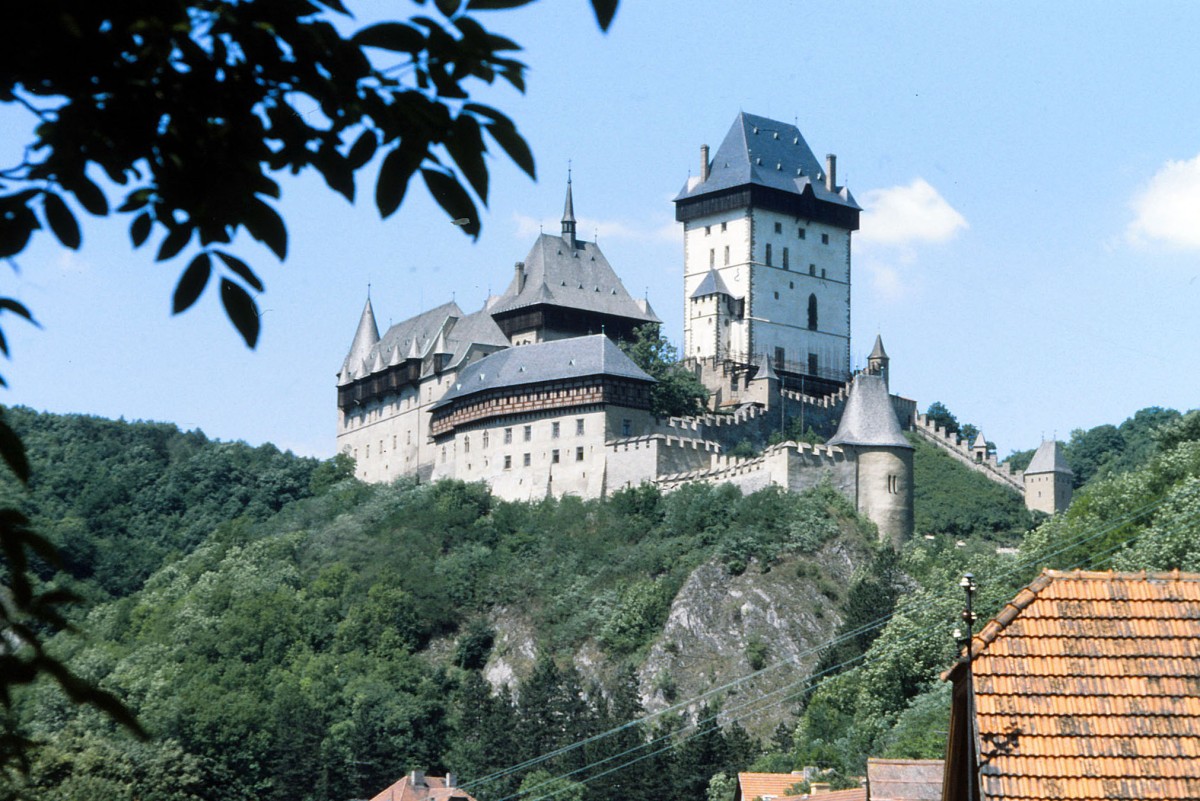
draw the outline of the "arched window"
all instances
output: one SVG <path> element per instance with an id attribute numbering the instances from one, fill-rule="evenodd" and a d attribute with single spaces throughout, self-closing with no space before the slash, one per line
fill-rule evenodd
<path id="1" fill-rule="evenodd" d="M 818 321 L 817 300 L 815 294 L 810 294 L 808 301 L 807 320 L 808 324 L 807 326 L 809 330 L 818 330 Z"/>

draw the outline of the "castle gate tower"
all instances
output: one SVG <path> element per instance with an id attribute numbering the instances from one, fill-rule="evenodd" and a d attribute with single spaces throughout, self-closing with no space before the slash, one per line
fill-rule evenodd
<path id="1" fill-rule="evenodd" d="M 797 386 L 802 377 L 806 391 L 816 393 L 838 386 L 850 377 L 850 326 L 851 232 L 858 229 L 860 209 L 847 188 L 836 185 L 836 156 L 819 163 L 796 126 L 741 112 L 711 161 L 706 146 L 701 147 L 701 170 L 675 199 L 677 220 L 683 222 L 685 234 L 684 301 L 684 357 L 701 363 L 707 384 L 715 371 L 727 376 L 739 365 L 750 366 L 768 358 L 786 386 Z"/>

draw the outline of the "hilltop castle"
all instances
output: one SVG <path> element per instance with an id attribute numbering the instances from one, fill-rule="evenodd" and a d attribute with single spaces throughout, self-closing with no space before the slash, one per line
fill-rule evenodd
<path id="1" fill-rule="evenodd" d="M 676 196 L 676 217 L 684 226 L 684 359 L 710 392 L 709 412 L 697 417 L 661 419 L 651 414 L 652 379 L 618 347 L 641 325 L 660 323 L 649 302 L 632 298 L 596 243 L 577 238 L 572 189 L 569 179 L 560 235 L 540 234 L 505 292 L 469 314 L 450 302 L 390 327 L 381 338 L 369 297 L 338 378 L 338 449 L 355 457 L 359 479 L 380 482 L 411 474 L 424 481 L 448 478 L 486 482 L 498 497 L 524 500 L 571 494 L 592 498 L 647 481 L 668 489 L 690 481 L 731 482 L 749 491 L 773 484 L 797 491 L 828 480 L 879 526 L 882 537 L 898 543 L 912 534 L 912 448 L 901 430 L 917 421 L 915 401 L 888 394 L 889 359 L 879 337 L 863 371 L 852 375 L 850 361 L 851 233 L 858 228 L 860 210 L 849 190 L 836 184 L 836 158 L 830 154 L 822 168 L 795 126 L 742 113 L 712 158 L 703 146 L 700 172 Z M 778 441 L 791 419 L 829 438 L 826 446 Z M 760 453 L 746 459 L 726 454 L 743 441 L 760 447 Z M 1002 473 L 992 458 L 971 461 L 976 469 Z M 939 430 L 927 438 L 949 448 L 949 439 Z"/>

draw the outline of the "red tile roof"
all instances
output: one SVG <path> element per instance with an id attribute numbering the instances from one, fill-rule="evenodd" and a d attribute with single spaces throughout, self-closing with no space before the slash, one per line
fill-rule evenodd
<path id="1" fill-rule="evenodd" d="M 757 773 L 746 772 L 738 774 L 738 791 L 735 797 L 744 801 L 751 801 L 757 797 L 780 799 L 790 796 L 788 789 L 804 781 L 804 776 L 801 772 L 791 773 Z"/>
<path id="2" fill-rule="evenodd" d="M 1026 799 L 1200 799 L 1200 575 L 1179 573 L 1149 574 L 1046 571 L 991 620 L 972 641 L 976 741 L 980 750 L 982 793 L 985 798 L 1019 801 Z M 966 678 L 967 664 L 962 661 L 944 675 L 960 686 Z M 956 692 L 955 715 L 969 719 L 963 694 Z M 947 770 L 950 781 L 957 782 L 955 770 Z"/>
<path id="3" fill-rule="evenodd" d="M 418 771 L 414 771 L 374 796 L 370 801 L 475 801 L 475 799 L 462 790 L 447 784 L 447 777 L 425 776 Z M 414 783 L 414 777 L 420 780 Z"/>

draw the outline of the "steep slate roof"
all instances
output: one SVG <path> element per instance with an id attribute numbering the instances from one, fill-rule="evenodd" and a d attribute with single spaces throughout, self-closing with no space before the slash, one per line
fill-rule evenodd
<path id="1" fill-rule="evenodd" d="M 373 347 L 378 343 L 380 338 L 370 298 L 368 296 L 350 348 L 337 377 L 339 385 L 348 383 L 364 372 L 364 365 L 368 363 Z"/>
<path id="2" fill-rule="evenodd" d="M 709 193 L 751 184 L 765 186 L 800 195 L 809 186 L 817 199 L 854 209 L 860 208 L 848 190 L 828 191 L 824 179 L 824 166 L 818 161 L 796 126 L 743 112 L 738 116 L 712 159 L 708 179 L 701 182 L 690 182 L 675 199 L 677 201 Z"/>
<path id="3" fill-rule="evenodd" d="M 941 801 L 944 766 L 944 760 L 892 759 L 869 758 L 867 764 L 868 792 L 870 801 Z"/>
<path id="4" fill-rule="evenodd" d="M 423 776 L 421 785 L 413 785 L 413 774 L 409 774 L 374 796 L 370 801 L 451 801 L 476 801 L 473 797 L 461 789 L 447 785 L 447 777 Z"/>
<path id="5" fill-rule="evenodd" d="M 1029 474 L 1046 473 L 1055 472 L 1073 474 L 1066 461 L 1061 444 L 1054 440 L 1042 442 L 1032 458 L 1024 473 Z"/>
<path id="6" fill-rule="evenodd" d="M 433 408 L 440 408 L 455 401 L 479 392 L 551 381 L 557 381 L 603 375 L 653 383 L 654 379 L 644 372 L 604 334 L 556 340 L 502 350 L 470 364 L 461 371 L 455 384 Z"/>
<path id="7" fill-rule="evenodd" d="M 889 359 L 882 343 L 881 335 L 877 334 L 873 349 L 869 355 L 868 359 Z"/>
<path id="8" fill-rule="evenodd" d="M 1154 573 L 1057 572 L 1048 570 L 1021 592 L 973 639 L 973 673 L 977 716 L 975 741 L 983 745 L 981 774 L 983 797 L 998 799 L 1200 799 L 1200 574 Z M 943 676 L 962 682 L 966 676 L 966 664 L 961 661 Z"/>
<path id="9" fill-rule="evenodd" d="M 539 305 L 548 305 L 626 318 L 642 323 L 661 321 L 647 305 L 645 310 L 628 293 L 596 243 L 577 240 L 574 249 L 560 236 L 541 234 L 524 261 L 524 286 L 520 288 L 520 278 L 515 277 L 505 293 L 490 309 L 491 314 L 497 315 Z"/>
<path id="10" fill-rule="evenodd" d="M 836 434 L 828 441 L 828 445 L 843 445 L 906 448 L 913 448 L 903 434 L 893 408 L 886 384 L 881 375 L 860 374 L 854 378 Z"/>
<path id="11" fill-rule="evenodd" d="M 721 294 L 732 297 L 732 294 L 718 272 L 714 269 L 710 268 L 696 289 L 691 293 L 690 298 L 698 298 L 716 294 Z"/>

